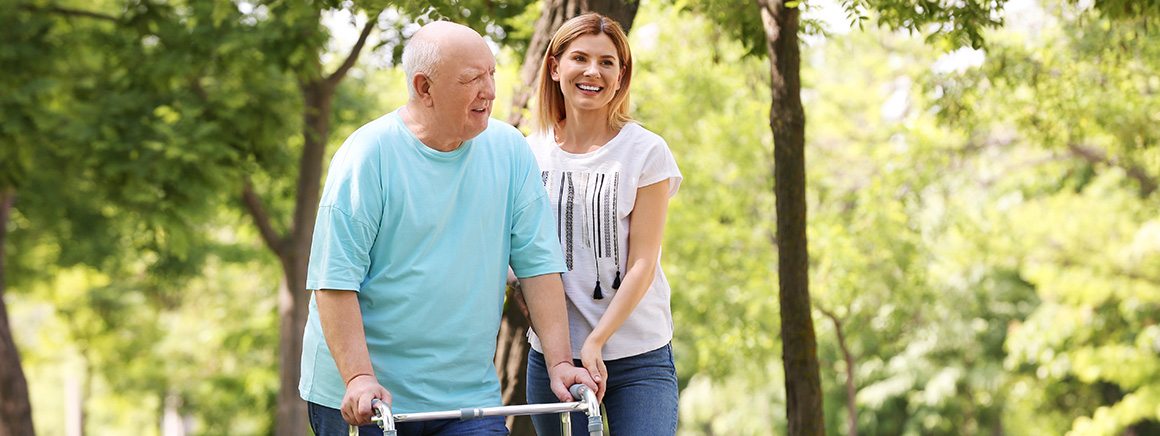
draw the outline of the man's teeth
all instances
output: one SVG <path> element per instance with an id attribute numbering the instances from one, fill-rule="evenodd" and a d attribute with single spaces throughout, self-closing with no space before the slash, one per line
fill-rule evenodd
<path id="1" fill-rule="evenodd" d="M 583 85 L 576 85 L 581 89 L 586 91 L 597 92 L 599 91 L 603 88 L 593 86 Z"/>

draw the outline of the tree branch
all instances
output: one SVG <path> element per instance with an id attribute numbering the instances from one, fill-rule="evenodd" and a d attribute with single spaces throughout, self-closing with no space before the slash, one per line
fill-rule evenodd
<path id="1" fill-rule="evenodd" d="M 201 84 L 200 80 L 202 71 L 199 71 L 200 74 L 189 77 L 189 83 L 190 87 L 201 100 L 204 104 L 209 102 L 209 94 Z"/>
<path id="2" fill-rule="evenodd" d="M 356 62 L 371 32 L 377 25 L 379 15 L 384 11 L 380 10 L 370 15 L 367 22 L 361 32 L 359 38 L 343 63 L 335 72 L 325 79 L 327 85 L 332 87 L 337 85 Z"/>
<path id="3" fill-rule="evenodd" d="M 819 306 L 816 306 L 821 313 L 827 317 L 833 322 L 839 346 L 843 354 L 846 365 L 846 381 L 845 385 L 847 394 L 848 423 L 848 436 L 858 436 L 857 418 L 856 397 L 857 390 L 854 383 L 855 367 L 855 359 L 847 346 L 842 328 L 842 321 L 833 313 Z"/>
<path id="4" fill-rule="evenodd" d="M 269 216 L 262 205 L 261 200 L 253 190 L 252 184 L 248 175 L 243 176 L 243 186 L 242 199 L 245 206 L 249 212 L 259 230 L 261 236 L 264 241 L 277 256 L 283 257 L 287 244 L 286 239 L 278 235 L 271 225 Z"/>
<path id="5" fill-rule="evenodd" d="M 71 9 L 57 6 L 39 7 L 32 5 L 21 5 L 22 9 L 32 12 L 42 12 L 62 15 L 70 17 L 80 17 L 91 18 L 115 22 L 119 22 L 119 18 L 109 15 L 100 13 L 75 9 Z"/>
<path id="6" fill-rule="evenodd" d="M 1146 198 L 1158 189 L 1159 182 L 1154 178 L 1143 168 L 1137 165 L 1130 163 L 1122 163 L 1116 159 L 1110 158 L 1103 152 L 1094 148 L 1086 147 L 1078 144 L 1070 143 L 1067 146 L 1073 155 L 1080 157 L 1094 163 L 1101 163 L 1112 166 L 1119 167 L 1125 170 L 1128 176 L 1136 180 L 1140 185 L 1141 196 Z"/>

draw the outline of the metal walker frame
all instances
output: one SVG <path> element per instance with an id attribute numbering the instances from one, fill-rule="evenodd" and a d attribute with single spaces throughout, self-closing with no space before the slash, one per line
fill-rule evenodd
<path id="1" fill-rule="evenodd" d="M 384 436 L 397 436 L 396 422 L 412 422 L 451 419 L 459 419 L 463 420 L 494 416 L 514 416 L 559 413 L 561 418 L 562 434 L 566 436 L 572 436 L 570 414 L 574 412 L 584 411 L 588 417 L 588 431 L 591 436 L 603 436 L 603 419 L 600 412 L 600 405 L 595 393 L 582 383 L 570 386 L 569 391 L 573 395 L 574 402 L 536 404 L 482 408 L 466 408 L 458 410 L 401 414 L 392 414 L 388 405 L 379 399 L 372 400 L 372 407 L 375 416 L 371 419 L 383 430 Z"/>

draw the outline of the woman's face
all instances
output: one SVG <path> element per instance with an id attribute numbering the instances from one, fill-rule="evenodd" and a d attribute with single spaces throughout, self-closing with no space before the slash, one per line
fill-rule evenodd
<path id="1" fill-rule="evenodd" d="M 620 87 L 622 74 L 624 69 L 617 54 L 616 46 L 608 35 L 602 33 L 581 36 L 570 43 L 559 58 L 552 58 L 550 62 L 552 80 L 558 82 L 568 111 L 592 111 L 607 110 L 610 102 Z"/>

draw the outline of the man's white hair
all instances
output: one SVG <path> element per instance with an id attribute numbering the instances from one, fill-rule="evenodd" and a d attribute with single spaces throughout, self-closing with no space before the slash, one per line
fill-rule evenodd
<path id="1" fill-rule="evenodd" d="M 431 76 L 436 72 L 435 67 L 442 57 L 438 49 L 438 45 L 430 38 L 421 38 L 411 38 L 404 47 L 402 55 L 402 65 L 404 73 L 406 77 L 409 95 L 412 99 L 417 97 L 417 92 L 414 86 L 414 78 L 416 74 L 422 73 Z"/>

